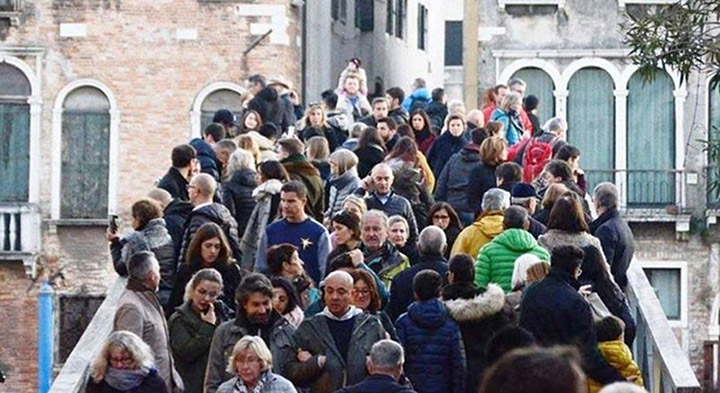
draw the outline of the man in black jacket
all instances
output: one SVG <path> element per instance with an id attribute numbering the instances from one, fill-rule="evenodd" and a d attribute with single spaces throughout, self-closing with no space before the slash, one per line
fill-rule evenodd
<path id="1" fill-rule="evenodd" d="M 584 257 L 583 251 L 578 246 L 557 246 L 553 251 L 551 259 L 551 268 L 548 276 L 538 283 L 526 289 L 521 304 L 519 326 L 531 332 L 539 344 L 544 346 L 563 345 L 572 345 L 577 347 L 583 358 L 583 369 L 589 377 L 603 384 L 625 380 L 618 371 L 606 363 L 599 351 L 595 328 L 589 304 L 575 289 L 573 285 L 581 272 L 580 267 Z"/>
<path id="2" fill-rule="evenodd" d="M 391 340 L 381 340 L 374 344 L 371 349 L 367 362 L 367 368 L 370 375 L 358 384 L 341 389 L 336 393 L 416 393 L 410 388 L 400 384 L 400 380 L 405 380 L 402 376 L 404 360 L 404 352 L 401 345 Z"/>
<path id="3" fill-rule="evenodd" d="M 177 199 L 185 201 L 189 201 L 187 186 L 197 159 L 197 154 L 195 149 L 191 145 L 185 144 L 174 147 L 171 154 L 172 166 L 164 176 L 158 182 L 157 187 L 168 191 L 173 199 Z"/>
<path id="4" fill-rule="evenodd" d="M 399 87 L 392 87 L 386 91 L 386 98 L 389 104 L 389 111 L 386 116 L 393 119 L 397 125 L 408 124 L 409 119 L 409 115 L 405 109 L 402 105 L 405 98 L 405 94 L 403 90 Z"/>
<path id="5" fill-rule="evenodd" d="M 283 108 L 285 103 L 280 101 L 279 95 L 275 89 L 267 85 L 265 78 L 261 75 L 252 75 L 248 80 L 249 89 L 254 96 L 248 104 L 248 109 L 257 111 L 261 118 L 263 123 L 272 123 L 279 127 L 283 133 L 287 132 L 288 128 L 291 124 L 289 122 L 288 116 L 285 116 Z"/>
<path id="6" fill-rule="evenodd" d="M 634 250 L 633 234 L 627 223 L 621 218 L 618 209 L 619 204 L 618 189 L 613 183 L 605 182 L 595 187 L 593 201 L 599 217 L 590 224 L 591 234 L 597 237 L 600 241 L 606 260 L 610 265 L 613 277 L 620 288 L 625 290 L 627 283 L 626 273 L 633 258 Z"/>

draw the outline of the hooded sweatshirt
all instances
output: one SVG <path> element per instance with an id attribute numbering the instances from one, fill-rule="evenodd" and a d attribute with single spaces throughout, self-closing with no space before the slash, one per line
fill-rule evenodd
<path id="1" fill-rule="evenodd" d="M 506 230 L 496 237 L 489 243 L 483 246 L 478 256 L 475 266 L 475 284 L 481 288 L 487 288 L 489 283 L 497 283 L 507 293 L 511 291 L 512 287 L 511 283 L 515 260 L 522 255 L 529 253 L 537 256 L 540 260 L 549 261 L 550 256 L 547 250 L 538 244 L 534 237 L 527 231 L 523 229 L 512 228 Z"/>
<path id="2" fill-rule="evenodd" d="M 456 240 L 451 251 L 451 256 L 461 253 L 467 254 L 474 258 L 477 256 L 480 249 L 503 231 L 503 214 L 499 211 L 492 211 L 482 216 L 471 225 L 462 231 Z"/>

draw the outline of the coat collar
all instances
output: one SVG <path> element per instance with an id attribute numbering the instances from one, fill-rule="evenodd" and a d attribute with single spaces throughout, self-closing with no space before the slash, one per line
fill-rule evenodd
<path id="1" fill-rule="evenodd" d="M 450 314 L 456 322 L 466 322 L 482 320 L 493 316 L 502 311 L 505 303 L 505 295 L 503 290 L 496 284 L 489 284 L 487 290 L 483 293 L 478 295 L 472 299 L 458 299 L 446 301 L 445 303 Z"/>
<path id="2" fill-rule="evenodd" d="M 619 217 L 619 211 L 616 209 L 611 209 L 606 211 L 590 224 L 591 234 L 594 234 L 598 228 L 607 222 L 618 217 Z"/>

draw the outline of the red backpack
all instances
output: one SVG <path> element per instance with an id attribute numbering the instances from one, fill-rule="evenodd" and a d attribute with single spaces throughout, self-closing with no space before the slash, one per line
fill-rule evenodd
<path id="1" fill-rule="evenodd" d="M 553 138 L 553 140 L 549 142 L 544 142 L 540 141 L 536 138 L 531 138 L 525 149 L 522 162 L 523 172 L 523 182 L 531 182 L 537 178 L 542 172 L 546 164 L 552 159 L 553 153 L 553 148 L 558 138 Z"/>

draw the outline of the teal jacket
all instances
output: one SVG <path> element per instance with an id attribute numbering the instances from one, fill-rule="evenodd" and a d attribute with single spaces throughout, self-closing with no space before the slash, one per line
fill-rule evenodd
<path id="1" fill-rule="evenodd" d="M 527 253 L 532 254 L 545 261 L 550 261 L 550 256 L 548 251 L 537 243 L 536 239 L 527 230 L 514 228 L 505 230 L 491 241 L 482 247 L 479 253 L 475 266 L 475 283 L 479 288 L 486 289 L 489 283 L 497 283 L 506 293 L 512 290 L 511 283 L 515 260 L 520 256 Z"/>

